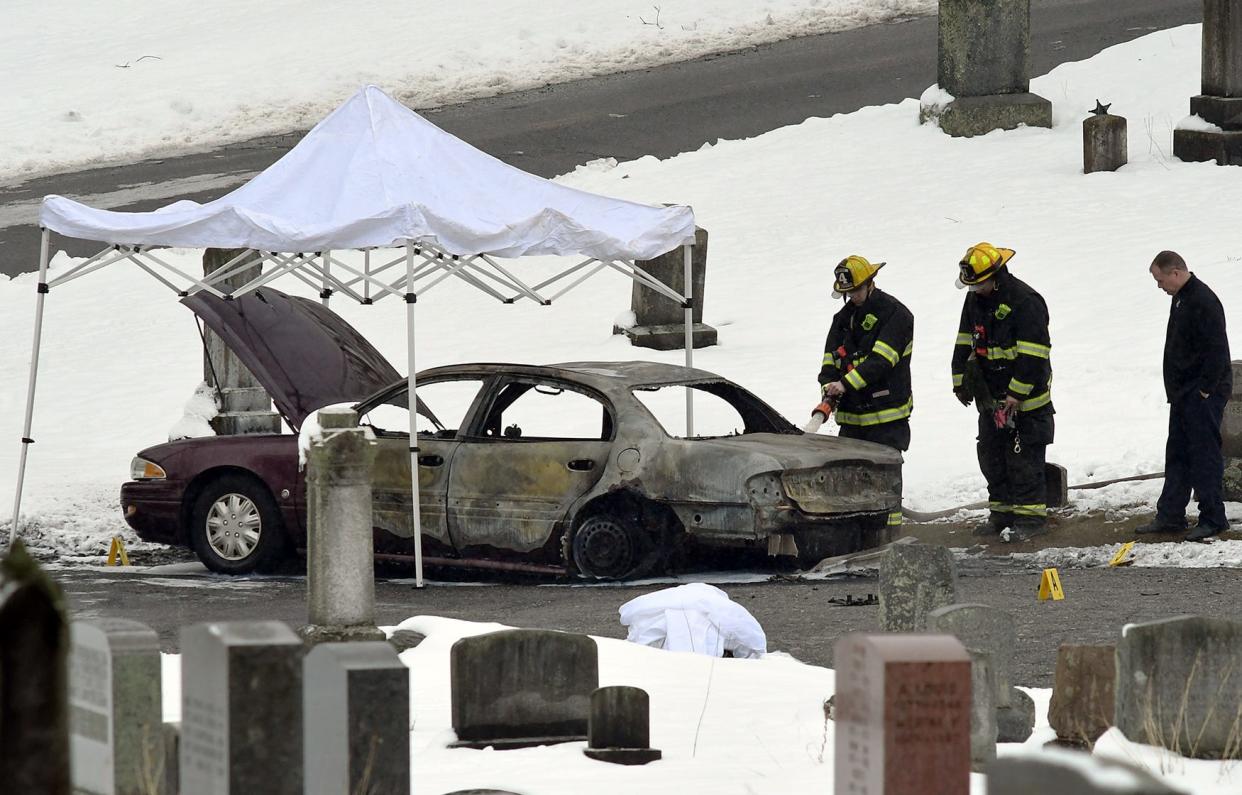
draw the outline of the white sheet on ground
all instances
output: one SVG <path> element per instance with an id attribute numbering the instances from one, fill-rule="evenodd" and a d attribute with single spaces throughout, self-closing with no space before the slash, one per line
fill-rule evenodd
<path id="1" fill-rule="evenodd" d="M 92 208 L 62 196 L 44 197 L 40 224 L 66 236 L 109 243 L 148 246 L 244 248 L 284 252 L 305 252 L 391 246 L 408 240 L 432 244 L 455 255 L 491 254 L 502 257 L 581 254 L 599 259 L 649 259 L 695 239 L 694 212 L 687 206 L 656 207 L 594 194 L 548 181 L 506 164 L 433 125 L 374 86 L 367 86 L 319 123 L 284 157 L 235 191 L 206 204 L 183 200 L 150 212 L 118 212 Z"/>
<path id="2" fill-rule="evenodd" d="M 621 623 L 628 628 L 627 640 L 644 645 L 676 651 L 686 651 L 718 657 L 726 650 L 739 658 L 757 658 L 766 654 L 766 637 L 760 625 L 744 607 L 730 600 L 727 594 L 719 588 L 703 583 L 691 583 L 639 596 L 622 605 L 619 610 Z"/>

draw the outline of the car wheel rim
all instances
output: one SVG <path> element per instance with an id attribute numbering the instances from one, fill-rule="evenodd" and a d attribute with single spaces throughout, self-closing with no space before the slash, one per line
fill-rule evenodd
<path id="1" fill-rule="evenodd" d="M 622 576 L 630 570 L 633 553 L 633 546 L 631 537 L 624 527 L 612 520 L 595 519 L 590 521 L 579 531 L 582 537 L 580 541 L 581 561 L 592 575 L 610 577 Z"/>
<path id="2" fill-rule="evenodd" d="M 258 508 L 251 499 L 242 494 L 231 493 L 220 496 L 212 505 L 206 519 L 206 531 L 208 543 L 213 552 L 226 560 L 235 561 L 243 559 L 250 555 L 256 547 L 262 531 L 262 523 Z"/>

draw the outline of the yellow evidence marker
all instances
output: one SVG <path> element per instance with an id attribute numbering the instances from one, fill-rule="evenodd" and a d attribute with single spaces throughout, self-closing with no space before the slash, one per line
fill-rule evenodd
<path id="1" fill-rule="evenodd" d="M 1050 599 L 1054 600 L 1063 600 L 1064 596 L 1058 572 L 1056 568 L 1048 568 L 1043 570 L 1038 592 L 1038 600 L 1043 601 Z"/>
<path id="2" fill-rule="evenodd" d="M 106 565 L 111 566 L 116 566 L 118 557 L 122 566 L 130 566 L 129 559 L 122 540 L 119 536 L 113 536 L 108 554 Z"/>
<path id="3" fill-rule="evenodd" d="M 1136 542 L 1132 541 L 1123 544 L 1107 565 L 1114 567 L 1128 565 L 1134 561 L 1127 560 L 1127 556 L 1133 548 Z"/>

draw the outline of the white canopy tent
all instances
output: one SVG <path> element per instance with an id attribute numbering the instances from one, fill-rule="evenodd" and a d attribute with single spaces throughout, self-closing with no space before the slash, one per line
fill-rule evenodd
<path id="1" fill-rule="evenodd" d="M 507 165 L 438 128 L 373 86 L 367 86 L 313 128 L 289 153 L 245 185 L 206 205 L 182 200 L 151 212 L 128 213 L 95 209 L 61 196 L 44 197 L 40 220 L 42 235 L 33 347 L 10 544 L 16 536 L 32 425 L 45 299 L 50 289 L 122 261 L 134 264 L 182 297 L 204 291 L 219 297 L 244 295 L 288 274 L 318 290 L 325 306 L 336 292 L 368 305 L 394 295 L 406 301 L 409 393 L 415 394 L 415 310 L 418 297 L 453 276 L 507 304 L 526 298 L 546 306 L 598 272 L 612 269 L 680 304 L 684 310 L 686 367 L 693 366 L 691 248 L 695 232 L 694 212 L 687 206 L 656 207 L 601 196 L 554 183 Z M 155 250 L 164 247 L 249 249 L 206 277 L 188 274 L 161 258 Z M 107 244 L 105 249 L 49 281 L 47 275 L 51 232 Z M 587 257 L 539 283 L 530 284 L 499 261 L 526 255 L 579 255 Z M 679 247 L 683 249 L 685 295 L 668 287 L 636 264 Z M 412 410 L 410 414 L 411 483 L 417 584 L 422 585 L 421 519 L 419 514 L 418 449 Z M 238 289 L 221 288 L 225 279 L 258 264 L 261 274 Z M 333 254 L 343 250 L 365 251 L 361 270 Z M 693 433 L 692 390 L 686 389 L 687 433 Z"/>

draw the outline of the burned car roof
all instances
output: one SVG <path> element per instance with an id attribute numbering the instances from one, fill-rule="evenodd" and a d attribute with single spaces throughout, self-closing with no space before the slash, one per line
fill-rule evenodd
<path id="1" fill-rule="evenodd" d="M 584 361 L 543 365 L 533 365 L 510 363 L 476 363 L 432 368 L 418 373 L 419 378 L 430 378 L 447 374 L 487 375 L 499 372 L 536 377 L 558 378 L 579 383 L 607 394 L 641 387 L 708 383 L 726 381 L 723 377 L 701 369 L 643 361 Z"/>

